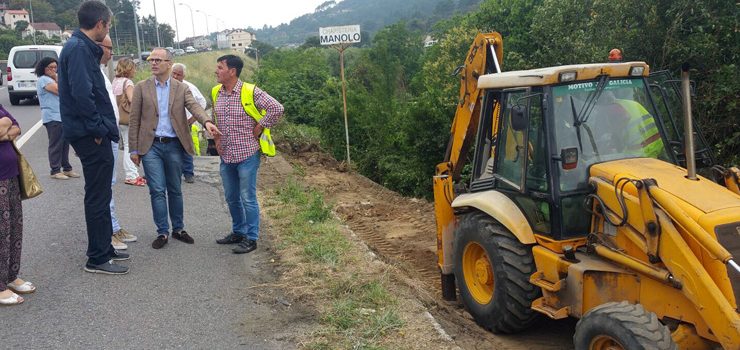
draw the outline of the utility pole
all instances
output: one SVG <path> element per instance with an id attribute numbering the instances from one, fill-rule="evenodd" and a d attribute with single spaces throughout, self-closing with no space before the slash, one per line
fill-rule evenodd
<path id="1" fill-rule="evenodd" d="M 177 49 L 180 49 L 179 29 L 178 27 L 177 16 L 177 11 L 175 2 L 174 0 L 172 1 L 173 5 L 173 8 L 175 17 L 176 35 L 176 41 L 177 39 L 176 45 Z"/>
<path id="2" fill-rule="evenodd" d="M 29 25 L 30 27 L 32 23 L 33 25 L 33 13 L 32 0 L 29 0 L 30 14 L 30 21 Z M 36 44 L 36 40 L 35 29 L 34 30 L 32 26 L 31 28 L 33 29 L 30 31 L 33 38 L 34 45 Z"/>
<path id="3" fill-rule="evenodd" d="M 154 22 L 156 33 L 157 43 L 157 47 L 161 47 L 160 37 L 160 33 L 159 33 L 157 16 L 156 5 L 156 1 L 153 0 L 154 12 Z"/>
<path id="4" fill-rule="evenodd" d="M 136 12 L 136 6 L 134 3 L 133 9 L 134 25 L 136 37 L 137 51 L 138 55 L 137 58 L 141 60 L 141 49 L 139 37 L 138 22 L 138 18 Z"/>

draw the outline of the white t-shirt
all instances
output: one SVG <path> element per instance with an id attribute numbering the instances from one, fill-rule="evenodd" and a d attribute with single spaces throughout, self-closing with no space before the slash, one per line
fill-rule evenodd
<path id="1" fill-rule="evenodd" d="M 106 84 L 106 88 L 108 92 L 109 98 L 113 107 L 114 112 L 116 120 L 116 125 L 118 125 L 120 118 L 119 111 L 118 111 L 116 98 L 113 93 L 113 88 L 111 83 L 107 76 L 105 69 L 105 66 L 101 64 L 100 67 L 102 75 L 103 73 L 105 84 Z"/>
<path id="2" fill-rule="evenodd" d="M 207 101 L 197 87 L 193 84 L 186 80 L 183 80 L 183 83 L 187 84 L 194 97 L 200 106 L 205 110 L 207 106 Z M 189 118 L 193 115 L 186 109 L 186 114 L 187 118 Z"/>

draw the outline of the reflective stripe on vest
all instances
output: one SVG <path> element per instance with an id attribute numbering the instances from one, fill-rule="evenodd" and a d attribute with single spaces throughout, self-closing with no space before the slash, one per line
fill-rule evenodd
<path id="1" fill-rule="evenodd" d="M 664 146 L 654 118 L 649 113 L 641 104 L 635 101 L 627 100 L 617 100 L 616 102 L 625 109 L 630 118 L 626 131 L 629 135 L 628 140 L 635 140 L 628 144 L 628 150 L 636 151 L 641 150 L 638 155 L 646 156 L 654 158 L 658 158 L 664 151 Z"/>
<path id="2" fill-rule="evenodd" d="M 257 122 L 263 118 L 266 113 L 266 109 L 258 110 L 254 102 L 254 93 L 255 85 L 253 84 L 243 83 L 241 90 L 241 103 L 246 113 Z M 269 128 L 263 128 L 263 131 L 259 139 L 260 148 L 262 153 L 270 157 L 275 156 L 276 150 Z M 218 93 L 222 86 L 222 84 L 218 84 L 212 88 L 212 97 L 214 116 L 214 122 L 217 125 L 216 105 Z"/>

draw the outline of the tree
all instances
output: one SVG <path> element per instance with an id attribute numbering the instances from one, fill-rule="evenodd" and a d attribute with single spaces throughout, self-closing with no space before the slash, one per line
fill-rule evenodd
<path id="1" fill-rule="evenodd" d="M 25 21 L 17 21 L 15 24 L 15 31 L 19 33 L 21 33 L 25 31 L 28 27 L 29 26 L 29 22 Z"/>

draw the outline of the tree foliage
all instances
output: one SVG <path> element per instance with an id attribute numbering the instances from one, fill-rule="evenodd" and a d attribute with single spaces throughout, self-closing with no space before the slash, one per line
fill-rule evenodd
<path id="1" fill-rule="evenodd" d="M 443 158 L 459 92 L 459 77 L 450 74 L 460 65 L 477 32 L 499 31 L 504 39 L 503 67 L 506 71 L 576 63 L 604 62 L 610 48 L 621 48 L 627 60 L 647 61 L 653 71 L 668 69 L 676 75 L 681 64 L 687 61 L 693 67 L 692 77 L 697 83 L 697 94 L 694 101 L 694 116 L 714 150 L 721 165 L 737 164 L 740 159 L 740 124 L 737 98 L 740 94 L 740 76 L 737 65 L 740 47 L 738 43 L 737 8 L 734 3 L 717 0 L 485 0 L 475 12 L 455 15 L 432 26 L 415 20 L 393 24 L 378 31 L 367 48 L 354 48 L 345 52 L 348 114 L 352 161 L 360 172 L 381 184 L 410 195 L 429 196 L 434 166 Z M 264 59 L 258 72 L 259 84 L 285 104 L 287 116 L 291 121 L 320 127 L 323 146 L 340 159 L 346 158 L 338 55 L 334 50 L 318 47 L 310 40 L 302 49 L 280 50 Z M 439 42 L 426 50 L 421 47 L 422 39 L 429 31 Z M 340 7 L 341 3 L 322 12 L 329 12 Z M 444 4 L 432 8 L 445 9 Z"/>

